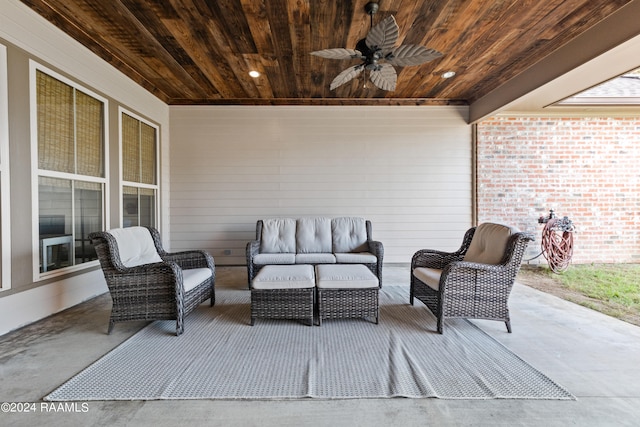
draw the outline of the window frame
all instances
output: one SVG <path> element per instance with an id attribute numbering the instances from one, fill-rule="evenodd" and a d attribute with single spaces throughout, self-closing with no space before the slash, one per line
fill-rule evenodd
<path id="1" fill-rule="evenodd" d="M 118 193 L 120 209 L 119 210 L 119 226 L 124 228 L 124 211 L 125 207 L 123 202 L 124 192 L 124 187 L 134 187 L 155 190 L 155 210 L 154 214 L 155 228 L 160 229 L 160 141 L 160 126 L 121 106 L 118 106 L 118 126 L 119 152 L 119 180 Z M 123 133 L 123 113 L 155 129 L 155 140 L 156 144 L 155 161 L 155 178 L 156 184 L 147 184 L 138 182 L 124 181 L 124 169 L 123 164 L 124 160 Z"/>
<path id="2" fill-rule="evenodd" d="M 109 203 L 109 151 L 108 147 L 109 137 L 109 106 L 108 99 L 102 96 L 73 80 L 64 76 L 33 60 L 29 60 L 30 108 L 31 152 L 32 221 L 32 255 L 33 281 L 35 282 L 77 271 L 89 269 L 99 265 L 99 261 L 95 260 L 40 273 L 39 220 L 40 215 L 39 202 L 39 177 L 47 177 L 72 181 L 81 181 L 102 184 L 103 190 L 102 199 L 102 230 L 106 229 L 106 225 L 110 223 L 109 214 L 110 210 Z M 38 147 L 37 74 L 38 70 L 85 94 L 103 103 L 103 142 L 104 177 L 95 177 L 73 173 L 45 170 L 39 169 Z M 74 196 L 72 192 L 72 200 Z"/>
<path id="3" fill-rule="evenodd" d="M 11 246 L 10 195 L 10 180 L 9 141 L 8 96 L 7 48 L 0 43 L 0 227 L 1 231 L 0 248 L 1 257 L 0 274 L 0 292 L 11 289 Z"/>

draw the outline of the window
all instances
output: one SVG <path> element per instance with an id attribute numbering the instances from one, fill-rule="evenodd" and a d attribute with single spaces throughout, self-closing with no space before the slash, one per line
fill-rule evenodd
<path id="1" fill-rule="evenodd" d="M 88 237 L 91 232 L 103 230 L 106 222 L 106 152 L 105 148 L 107 115 L 106 100 L 51 71 L 32 62 L 31 71 L 35 94 L 32 111 L 34 166 L 37 176 L 37 183 L 34 187 L 34 204 L 37 217 L 34 221 L 34 248 L 38 254 L 34 259 L 34 278 L 59 274 L 61 269 L 71 270 L 75 266 L 94 264 L 97 257 Z"/>
<path id="2" fill-rule="evenodd" d="M 122 227 L 139 226 L 157 226 L 158 180 L 158 127 L 129 112 L 120 111 L 122 191 Z"/>
<path id="3" fill-rule="evenodd" d="M 0 281 L 0 290 L 5 290 L 11 288 L 11 272 L 10 239 L 9 196 L 10 192 L 9 188 L 9 143 L 8 120 L 8 97 L 7 74 L 7 64 L 6 47 L 0 44 Z"/>

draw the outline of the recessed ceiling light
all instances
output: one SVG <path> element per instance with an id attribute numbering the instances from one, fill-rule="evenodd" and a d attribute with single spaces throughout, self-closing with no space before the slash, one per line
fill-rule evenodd
<path id="1" fill-rule="evenodd" d="M 446 79 L 454 77 L 457 74 L 453 71 L 446 71 L 448 72 L 444 72 L 441 76 L 442 78 Z"/>
<path id="2" fill-rule="evenodd" d="M 258 71 L 252 70 L 253 71 L 249 71 L 249 75 L 254 78 L 256 78 L 260 76 L 260 73 Z"/>

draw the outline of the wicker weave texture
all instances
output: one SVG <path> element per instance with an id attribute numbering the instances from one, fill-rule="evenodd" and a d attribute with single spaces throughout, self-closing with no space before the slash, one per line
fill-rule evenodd
<path id="1" fill-rule="evenodd" d="M 508 299 L 521 264 L 524 252 L 528 244 L 533 238 L 530 234 L 521 232 L 513 234 L 510 238 L 502 262 L 496 266 L 462 261 L 472 239 L 476 228 L 471 228 L 466 233 L 459 251 L 449 253 L 431 250 L 421 250 L 415 253 L 412 259 L 411 268 L 410 303 L 416 298 L 425 304 L 436 317 L 438 332 L 443 333 L 443 319 L 457 317 L 496 320 L 505 322 L 508 331 L 511 332 L 510 316 L 508 306 Z M 442 269 L 439 290 L 434 290 L 413 275 L 413 270 L 419 267 Z"/>
<path id="2" fill-rule="evenodd" d="M 301 289 L 273 289 L 263 290 L 251 289 L 251 324 L 254 325 L 256 318 L 271 319 L 302 319 L 309 320 L 309 324 L 312 325 L 314 318 L 314 288 L 305 288 Z"/>
<path id="3" fill-rule="evenodd" d="M 374 318 L 377 325 L 379 318 L 379 288 L 357 289 L 325 289 L 317 288 L 318 314 L 319 325 L 325 319 L 348 318 Z"/>
<path id="4" fill-rule="evenodd" d="M 121 261 L 117 244 L 112 235 L 107 232 L 95 232 L 89 236 L 96 250 L 112 299 L 112 310 L 109 323 L 109 334 L 116 322 L 140 320 L 176 320 L 176 334 L 180 335 L 184 329 L 184 317 L 209 298 L 212 307 L 215 303 L 215 269 L 213 257 L 204 251 L 189 251 L 170 253 L 163 250 L 160 235 L 156 229 L 148 227 L 158 252 L 164 262 L 125 268 Z M 210 268 L 211 277 L 188 292 L 184 291 L 182 270 L 192 268 Z"/>

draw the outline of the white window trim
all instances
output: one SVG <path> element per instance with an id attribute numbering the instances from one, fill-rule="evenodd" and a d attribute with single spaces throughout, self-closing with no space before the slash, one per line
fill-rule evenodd
<path id="1" fill-rule="evenodd" d="M 54 270 L 49 272 L 40 273 L 39 234 L 39 176 L 68 179 L 79 180 L 104 184 L 103 201 L 103 229 L 109 222 L 109 151 L 108 147 L 109 137 L 109 107 L 107 98 L 100 95 L 46 67 L 32 60 L 29 60 L 30 110 L 31 147 L 32 217 L 32 265 L 34 282 L 90 268 L 100 264 L 97 260 Z M 53 171 L 40 171 L 38 161 L 37 102 L 36 71 L 40 71 L 104 103 L 104 160 L 105 174 L 104 178 L 86 176 Z"/>
<path id="2" fill-rule="evenodd" d="M 2 250 L 1 269 L 2 273 L 0 279 L 0 291 L 11 289 L 11 240 L 10 236 L 11 230 L 10 223 L 10 193 L 9 152 L 8 87 L 7 64 L 7 51 L 6 46 L 0 44 L 0 179 L 0 224 L 2 235 L 0 243 Z"/>
<path id="3" fill-rule="evenodd" d="M 119 105 L 118 110 L 118 128 L 119 150 L 119 161 L 118 165 L 119 175 L 119 180 L 120 184 L 118 188 L 120 209 L 119 212 L 119 227 L 123 227 L 124 206 L 122 202 L 123 198 L 123 187 L 126 186 L 141 188 L 152 189 L 156 190 L 156 199 L 155 220 L 156 228 L 160 229 L 159 223 L 160 209 L 160 129 L 158 125 Z M 123 152 L 122 129 L 122 114 L 126 114 L 133 118 L 142 122 L 154 128 L 156 132 L 156 180 L 157 184 L 153 185 L 135 182 L 125 181 L 123 178 Z"/>

